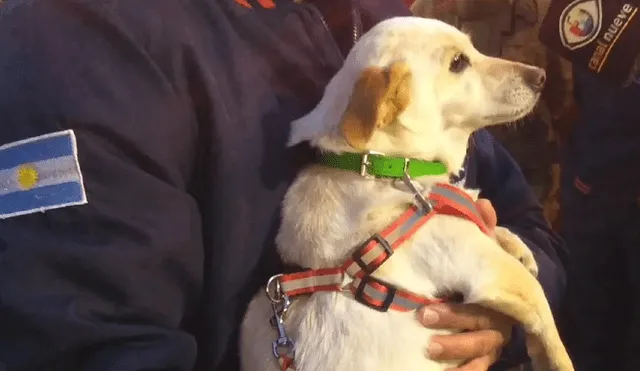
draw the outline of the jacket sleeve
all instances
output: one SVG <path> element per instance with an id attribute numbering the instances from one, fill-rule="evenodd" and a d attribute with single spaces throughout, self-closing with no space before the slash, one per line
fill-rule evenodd
<path id="1" fill-rule="evenodd" d="M 482 130 L 473 135 L 472 156 L 476 162 L 478 186 L 481 190 L 480 197 L 486 198 L 492 202 L 498 217 L 498 225 L 508 228 L 522 239 L 532 251 L 539 267 L 539 280 L 544 290 L 553 312 L 557 316 L 564 293 L 565 281 L 565 267 L 567 260 L 567 252 L 563 241 L 553 232 L 545 219 L 540 205 L 518 166 L 507 152 L 488 132 Z M 517 365 L 527 359 L 522 329 L 516 328 L 511 342 L 504 351 L 501 361 L 495 366 L 495 370 L 502 370 L 509 366 Z"/>
<path id="2" fill-rule="evenodd" d="M 136 31 L 126 29 L 106 8 L 116 2 L 34 1 L 19 3 L 8 1 L 0 10 L 0 146 L 39 136 L 72 130 L 76 138 L 79 167 L 88 203 L 0 219 L 0 368 L 9 371 L 91 371 L 192 370 L 196 352 L 195 339 L 180 329 L 200 291 L 202 256 L 199 210 L 186 190 L 189 171 L 187 165 L 192 159 L 193 125 L 175 90 L 143 49 L 136 44 Z M 0 203 L 11 201 L 0 183 Z M 35 197 L 34 208 L 42 201 Z"/>

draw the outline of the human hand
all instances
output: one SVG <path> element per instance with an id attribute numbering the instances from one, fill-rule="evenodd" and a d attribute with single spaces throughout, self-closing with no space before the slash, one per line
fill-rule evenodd
<path id="1" fill-rule="evenodd" d="M 433 336 L 426 354 L 431 358 L 437 360 L 468 360 L 463 366 L 456 368 L 450 371 L 486 371 L 499 357 L 502 349 L 510 340 L 511 332 L 514 322 L 510 317 L 474 304 L 437 304 L 425 307 L 419 313 L 419 319 L 424 326 L 435 329 L 442 329 L 459 330 L 464 332 L 458 334 Z M 485 199 L 480 199 L 475 203 L 491 234 L 493 234 L 497 223 L 496 213 L 490 202 Z"/>
<path id="2" fill-rule="evenodd" d="M 497 225 L 497 216 L 496 212 L 491 203 L 488 199 L 481 199 L 476 200 L 475 204 L 484 222 L 488 229 L 489 236 L 495 237 L 495 229 Z"/>
<path id="3" fill-rule="evenodd" d="M 436 335 L 432 337 L 427 352 L 428 357 L 435 360 L 463 360 L 468 361 L 463 365 L 448 371 L 487 371 L 490 366 L 497 361 L 504 346 L 509 342 L 514 321 L 508 316 L 474 304 L 462 304 L 449 303 L 445 304 L 436 304 L 425 307 L 419 312 L 419 320 L 426 327 L 437 329 L 459 330 L 464 332 L 450 335 Z"/>

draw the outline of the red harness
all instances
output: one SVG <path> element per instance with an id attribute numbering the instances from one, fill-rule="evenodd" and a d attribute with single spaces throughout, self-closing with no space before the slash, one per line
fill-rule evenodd
<path id="1" fill-rule="evenodd" d="M 390 225 L 379 234 L 375 234 L 357 248 L 350 258 L 341 267 L 302 271 L 298 273 L 278 275 L 271 279 L 267 288 L 276 279 L 279 292 L 277 298 L 287 303 L 280 314 L 274 305 L 274 327 L 278 328 L 279 338 L 273 345 L 274 354 L 278 359 L 283 371 L 295 371 L 293 342 L 285 335 L 282 319 L 290 298 L 302 295 L 308 295 L 318 292 L 338 292 L 351 291 L 355 300 L 375 310 L 383 312 L 390 310 L 406 312 L 415 310 L 423 306 L 444 301 L 441 299 L 424 297 L 374 278 L 371 274 L 377 270 L 404 242 L 415 234 L 417 230 L 436 214 L 457 216 L 472 221 L 485 233 L 489 232 L 471 197 L 461 189 L 448 184 L 439 184 L 434 186 L 427 198 L 432 207 L 428 211 L 418 206 L 412 206 Z M 347 286 L 343 286 L 345 275 L 353 279 Z M 272 303 L 276 303 L 268 292 Z"/>

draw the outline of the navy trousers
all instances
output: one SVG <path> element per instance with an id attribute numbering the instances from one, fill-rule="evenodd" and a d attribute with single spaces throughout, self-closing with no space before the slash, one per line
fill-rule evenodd
<path id="1" fill-rule="evenodd" d="M 563 235 L 571 254 L 570 264 L 568 268 L 567 289 L 563 320 L 564 336 L 577 371 L 636 371 L 640 370 L 640 206 L 635 202 L 609 210 L 596 207 L 587 195 L 583 195 L 567 181 L 562 193 Z"/>

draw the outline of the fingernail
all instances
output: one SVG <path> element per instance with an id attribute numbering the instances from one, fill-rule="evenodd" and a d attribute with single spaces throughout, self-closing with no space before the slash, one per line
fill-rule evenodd
<path id="1" fill-rule="evenodd" d="M 431 325 L 437 323 L 439 319 L 439 314 L 435 311 L 431 309 L 425 308 L 422 313 L 422 323 L 425 325 Z"/>
<path id="2" fill-rule="evenodd" d="M 443 348 L 441 344 L 436 342 L 431 342 L 428 348 L 427 353 L 430 358 L 433 358 L 438 356 L 443 352 Z"/>

